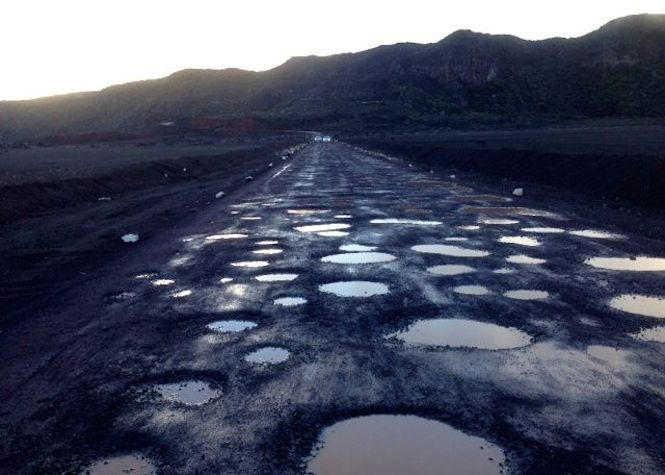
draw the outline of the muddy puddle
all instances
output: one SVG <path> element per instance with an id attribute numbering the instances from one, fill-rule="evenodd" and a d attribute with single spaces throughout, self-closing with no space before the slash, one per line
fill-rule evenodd
<path id="1" fill-rule="evenodd" d="M 499 447 L 481 438 L 468 435 L 441 422 L 410 415 L 371 415 L 348 419 L 337 423 L 325 429 L 321 434 L 307 465 L 307 471 L 316 475 L 402 475 L 406 474 L 423 475 L 499 475 L 505 462 L 505 454 Z"/>
<path id="2" fill-rule="evenodd" d="M 121 475 L 125 474 L 138 475 L 156 475 L 157 471 L 153 463 L 148 459 L 142 455 L 138 454 L 128 454 L 126 455 L 120 455 L 103 459 L 92 464 L 83 472 L 87 475 Z"/>
<path id="3" fill-rule="evenodd" d="M 276 305 L 284 306 L 289 307 L 302 305 L 307 303 L 307 299 L 300 297 L 283 297 L 277 299 L 272 302 Z"/>
<path id="4" fill-rule="evenodd" d="M 542 242 L 534 238 L 526 236 L 501 236 L 498 240 L 498 242 L 508 244 L 512 244 L 530 247 L 534 247 L 542 245 Z"/>
<path id="5" fill-rule="evenodd" d="M 638 315 L 659 318 L 665 318 L 665 298 L 661 297 L 648 296 L 635 294 L 624 294 L 610 300 L 610 306 L 615 309 L 625 312 Z"/>
<path id="6" fill-rule="evenodd" d="M 522 289 L 518 290 L 506 291 L 503 295 L 508 298 L 518 300 L 544 300 L 549 297 L 549 293 L 547 291 L 537 290 Z"/>
<path id="7" fill-rule="evenodd" d="M 464 274 L 476 272 L 476 269 L 472 267 L 464 265 L 459 265 L 452 264 L 448 265 L 439 265 L 426 268 L 428 272 L 435 275 L 447 276 L 451 276 Z"/>
<path id="8" fill-rule="evenodd" d="M 251 268 L 259 268 L 264 267 L 269 265 L 269 261 L 241 261 L 237 262 L 234 262 L 230 264 L 230 265 L 234 267 Z"/>
<path id="9" fill-rule="evenodd" d="M 221 391 L 213 388 L 210 384 L 204 381 L 194 380 L 180 382 L 154 385 L 152 388 L 161 398 L 169 402 L 178 403 L 189 406 L 196 406 L 205 404 L 221 396 Z"/>
<path id="10" fill-rule="evenodd" d="M 326 224 L 317 224 L 298 226 L 294 228 L 296 230 L 300 232 L 307 233 L 317 233 L 329 231 L 336 231 L 350 228 L 351 225 L 344 223 L 328 223 Z"/>
<path id="11" fill-rule="evenodd" d="M 299 274 L 287 273 L 274 273 L 272 274 L 266 274 L 260 275 L 255 277 L 256 280 L 260 282 L 284 282 L 291 281 L 297 278 Z"/>
<path id="12" fill-rule="evenodd" d="M 455 257 L 467 257 L 471 258 L 476 257 L 486 257 L 490 255 L 490 252 L 481 250 L 469 249 L 463 247 L 451 245 L 431 244 L 426 244 L 424 245 L 416 245 L 411 247 L 411 249 L 417 252 L 424 253 L 437 254 Z"/>
<path id="13" fill-rule="evenodd" d="M 386 219 L 373 219 L 369 222 L 372 224 L 384 224 L 405 225 L 428 226 L 434 226 L 443 224 L 439 221 L 414 220 L 410 219 L 384 218 Z"/>
<path id="14" fill-rule="evenodd" d="M 665 258 L 658 258 L 642 256 L 628 258 L 610 257 L 599 257 L 589 258 L 585 260 L 585 264 L 589 265 L 595 268 L 620 271 L 647 272 L 652 272 L 665 271 Z"/>
<path id="15" fill-rule="evenodd" d="M 458 286 L 453 288 L 453 292 L 464 295 L 479 296 L 488 295 L 492 293 L 489 289 L 483 286 L 477 285 L 464 285 Z"/>
<path id="16" fill-rule="evenodd" d="M 530 233 L 549 234 L 556 234 L 563 233 L 566 231 L 562 228 L 552 227 L 526 227 L 521 229 L 521 231 Z"/>
<path id="17" fill-rule="evenodd" d="M 659 327 L 654 327 L 640 330 L 639 332 L 631 335 L 634 338 L 641 341 L 665 343 L 665 326 L 657 326 Z"/>
<path id="18" fill-rule="evenodd" d="M 275 248 L 266 248 L 264 249 L 260 249 L 252 251 L 254 254 L 263 255 L 274 255 L 283 253 L 283 249 Z"/>
<path id="19" fill-rule="evenodd" d="M 389 293 L 389 289 L 387 285 L 379 282 L 363 281 L 341 281 L 320 285 L 319 288 L 320 292 L 330 293 L 340 297 L 368 297 L 382 295 Z"/>
<path id="20" fill-rule="evenodd" d="M 287 349 L 280 347 L 267 346 L 256 350 L 246 355 L 244 359 L 248 362 L 254 364 L 276 364 L 284 362 L 290 357 L 290 353 Z"/>
<path id="21" fill-rule="evenodd" d="M 221 320 L 212 322 L 206 325 L 207 328 L 213 331 L 221 333 L 236 333 L 255 328 L 257 327 L 257 324 L 254 322 L 242 320 Z"/>
<path id="22" fill-rule="evenodd" d="M 321 261 L 326 263 L 349 264 L 361 264 L 384 263 L 395 261 L 396 257 L 390 254 L 377 252 L 352 252 L 350 253 L 336 254 L 323 257 Z"/>
<path id="23" fill-rule="evenodd" d="M 492 350 L 520 348 L 529 345 L 532 341 L 531 335 L 515 328 L 505 327 L 499 325 L 464 319 L 449 319 L 441 318 L 435 319 L 420 320 L 411 325 L 405 330 L 387 335 L 387 338 L 395 338 L 411 345 L 422 345 L 458 348 L 471 348 Z"/>
<path id="24" fill-rule="evenodd" d="M 377 247 L 373 246 L 369 246 L 357 244 L 345 244 L 347 245 L 343 245 L 338 248 L 342 251 L 347 252 L 369 252 L 373 251 L 377 249 Z"/>
<path id="25" fill-rule="evenodd" d="M 527 265 L 538 265 L 543 264 L 547 262 L 545 259 L 537 258 L 525 255 L 511 255 L 505 259 L 508 263 Z"/>
<path id="26" fill-rule="evenodd" d="M 582 237 L 594 239 L 623 239 L 624 236 L 618 234 L 600 230 L 584 229 L 586 230 L 574 230 L 569 232 L 569 234 Z"/>

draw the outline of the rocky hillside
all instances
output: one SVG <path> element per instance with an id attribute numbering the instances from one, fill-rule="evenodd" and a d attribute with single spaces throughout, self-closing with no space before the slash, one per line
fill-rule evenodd
<path id="1" fill-rule="evenodd" d="M 174 127 L 196 123 L 250 116 L 278 127 L 315 127 L 366 130 L 405 128 L 434 128 L 484 123 L 617 117 L 665 117 L 665 15 L 638 15 L 615 20 L 597 30 L 579 38 L 527 41 L 511 36 L 487 35 L 464 30 L 456 32 L 435 44 L 400 44 L 375 48 L 364 52 L 323 57 L 297 57 L 270 71 L 252 72 L 237 70 L 184 70 L 165 78 L 110 87 L 101 91 L 25 101 L 0 102 L 0 142 L 48 136 L 59 133 L 142 132 L 151 130 L 165 122 Z"/>

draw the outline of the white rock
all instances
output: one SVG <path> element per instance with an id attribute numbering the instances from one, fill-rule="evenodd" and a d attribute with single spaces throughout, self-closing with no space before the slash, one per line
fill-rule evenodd
<path id="1" fill-rule="evenodd" d="M 512 194 L 515 196 L 523 196 L 524 190 L 523 188 L 517 188 L 513 190 Z"/>
<path id="2" fill-rule="evenodd" d="M 136 242 L 140 239 L 138 234 L 130 233 L 131 234 L 126 234 L 121 237 L 122 241 L 126 243 L 131 243 Z"/>

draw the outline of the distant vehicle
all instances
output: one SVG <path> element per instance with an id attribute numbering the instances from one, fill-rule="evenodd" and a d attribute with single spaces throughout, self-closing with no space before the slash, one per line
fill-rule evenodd
<path id="1" fill-rule="evenodd" d="M 331 140 L 332 140 L 330 136 L 323 136 L 322 138 L 322 142 L 331 142 Z"/>

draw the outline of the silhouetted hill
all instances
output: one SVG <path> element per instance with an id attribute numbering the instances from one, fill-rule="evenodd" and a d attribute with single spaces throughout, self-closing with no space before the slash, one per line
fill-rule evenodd
<path id="1" fill-rule="evenodd" d="M 379 47 L 358 53 L 293 58 L 277 68 L 263 72 L 251 72 L 233 69 L 221 70 L 183 70 L 165 78 L 110 87 L 100 91 L 24 101 L 0 102 L 0 141 L 40 137 L 59 133 L 134 132 L 152 130 L 162 122 L 189 123 L 204 118 L 231 119 L 249 116 L 283 127 L 337 127 L 354 130 L 457 126 L 480 123 L 500 123 L 546 119 L 550 120 L 616 117 L 665 117 L 665 15 L 638 15 L 618 19 L 580 38 L 527 41 L 511 36 L 481 34 L 461 29 L 435 44 L 399 44 Z"/>

